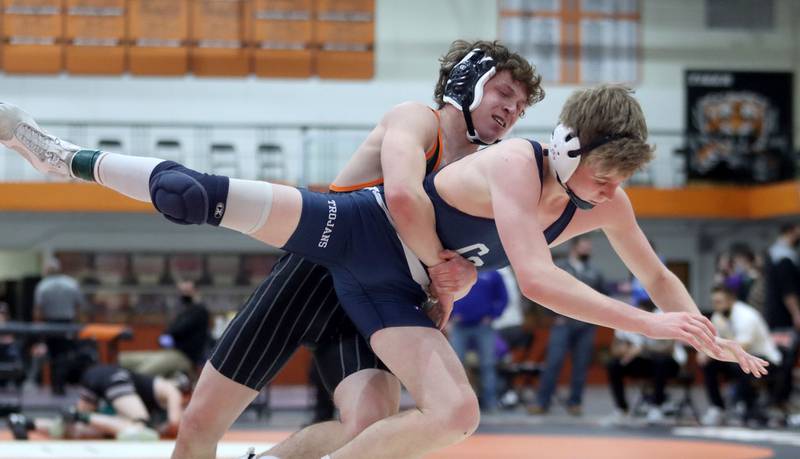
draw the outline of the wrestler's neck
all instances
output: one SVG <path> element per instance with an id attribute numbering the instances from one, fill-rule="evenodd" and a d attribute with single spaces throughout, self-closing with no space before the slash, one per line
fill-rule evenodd
<path id="1" fill-rule="evenodd" d="M 466 124 L 462 113 L 453 106 L 447 104 L 439 110 L 441 134 L 442 136 L 442 165 L 446 165 L 478 150 L 478 146 L 468 141 L 466 134 Z"/>
<path id="2" fill-rule="evenodd" d="M 558 182 L 555 175 L 551 169 L 548 157 L 544 155 L 543 162 L 543 172 L 542 176 L 544 181 L 540 200 L 540 204 L 547 208 L 554 207 L 564 207 L 569 198 L 563 188 Z"/>

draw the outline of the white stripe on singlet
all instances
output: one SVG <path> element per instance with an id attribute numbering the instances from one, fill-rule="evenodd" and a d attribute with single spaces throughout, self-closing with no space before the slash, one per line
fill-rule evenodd
<path id="1" fill-rule="evenodd" d="M 313 316 L 309 321 L 308 327 L 306 329 L 300 337 L 300 342 L 305 341 L 306 335 L 315 323 L 317 318 L 319 314 L 323 308 L 319 306 L 316 310 Z M 332 293 L 336 293 L 334 289 L 331 289 L 326 295 L 324 299 L 320 302 L 320 306 L 324 306 Z M 326 321 L 320 333 L 324 332 L 325 328 L 330 320 L 332 313 Z M 331 274 L 327 273 L 320 279 L 323 281 L 329 278 Z M 339 307 L 337 298 L 337 303 L 330 309 L 334 312 Z M 315 344 L 319 339 L 319 335 L 314 342 Z"/>
<path id="2" fill-rule="evenodd" d="M 242 333 L 245 328 L 244 324 L 248 324 L 254 313 L 256 308 L 251 308 L 247 317 L 244 322 L 243 326 L 240 326 L 231 346 L 229 346 L 228 351 L 222 361 L 220 367 L 225 365 L 230 354 L 236 343 L 239 339 Z M 255 302 L 259 303 L 270 289 L 279 275 L 289 264 L 294 254 L 290 254 L 286 259 L 286 263 L 282 266 L 280 271 L 273 277 Z M 234 372 L 233 377 L 234 379 L 236 377 L 241 366 L 245 359 L 246 356 L 236 356 L 240 359 L 239 364 Z M 247 304 L 246 303 L 245 309 L 251 306 L 255 298 L 255 294 Z M 270 308 L 271 309 L 279 295 L 276 295 Z M 295 266 L 293 273 L 297 270 L 300 265 L 299 264 Z M 281 292 L 283 287 L 282 285 Z"/>
<path id="3" fill-rule="evenodd" d="M 341 379 L 342 381 L 345 377 L 346 371 L 345 366 L 345 362 L 343 356 L 343 351 L 342 336 L 340 333 L 339 338 L 339 354 L 341 365 L 342 371 L 342 375 Z"/>
<path id="4" fill-rule="evenodd" d="M 275 303 L 276 303 L 287 283 L 283 283 L 278 293 L 273 300 L 267 312 L 264 314 L 254 335 L 258 336 L 266 323 L 270 313 Z M 315 265 L 312 269 L 308 271 L 299 286 L 297 286 L 288 304 L 292 305 L 294 300 L 300 292 L 304 289 L 306 281 L 310 278 L 314 270 L 318 267 Z M 265 354 L 268 353 L 276 334 L 273 333 L 264 348 L 262 353 L 256 361 L 256 365 L 252 365 L 251 371 L 246 379 L 248 382 L 258 362 L 260 362 Z M 252 348 L 257 341 L 252 339 L 243 355 L 248 356 Z M 284 308 L 278 319 L 277 324 L 281 324 L 286 314 L 290 308 Z M 250 359 L 245 358 L 240 363 L 235 372 L 237 376 L 243 362 Z M 298 264 L 291 273 L 292 277 L 302 264 Z M 291 337 L 287 336 L 287 340 Z"/>
<path id="5" fill-rule="evenodd" d="M 335 308 L 331 308 L 331 311 L 328 317 L 321 328 L 319 333 L 314 341 L 316 343 L 318 342 L 327 328 L 328 324 L 335 314 L 338 308 L 334 307 Z M 335 289 L 328 293 L 330 294 L 331 293 L 335 293 Z M 338 303 L 338 298 L 337 301 Z"/>
<path id="6" fill-rule="evenodd" d="M 303 338 L 315 321 L 317 316 L 322 309 L 322 307 L 319 307 L 310 321 L 308 326 L 304 332 L 300 339 L 302 340 Z M 337 307 L 330 308 L 332 311 L 328 318 L 325 322 L 320 332 L 320 337 L 325 330 L 331 318 L 335 314 Z M 336 292 L 332 289 L 326 295 L 324 299 L 320 302 L 320 306 L 325 305 L 331 295 Z M 260 386 L 269 375 L 269 371 L 266 371 L 257 385 Z M 314 340 L 315 344 L 319 339 L 319 335 L 315 341 Z M 328 273 L 323 279 L 329 276 Z M 322 374 L 321 369 L 319 374 Z M 270 370 L 271 372 L 272 367 L 271 365 Z M 319 365 L 318 368 L 319 371 Z"/>
<path id="7" fill-rule="evenodd" d="M 296 318 L 289 331 L 286 340 L 280 349 L 277 354 L 280 355 L 285 350 L 287 345 L 293 334 L 294 330 L 313 297 L 325 279 L 324 275 L 312 290 L 296 317 Z M 271 365 L 264 373 L 258 385 L 260 385 L 274 367 L 278 360 L 273 360 Z M 253 367 L 253 369 L 247 379 L 248 381 L 252 377 L 252 373 L 258 366 L 267 353 L 266 350 L 261 356 Z M 313 320 L 309 323 L 301 336 L 305 335 L 308 329 L 313 324 Z M 319 310 L 326 301 L 322 301 L 317 309 Z M 314 269 L 318 268 L 323 269 L 321 266 L 315 265 Z M 331 292 L 330 290 L 324 300 L 328 300 L 327 299 Z"/>
<path id="8" fill-rule="evenodd" d="M 106 390 L 104 395 L 109 402 L 114 400 L 117 398 L 125 395 L 136 394 L 135 386 L 131 383 L 123 383 L 121 384 L 115 384 Z"/>
<path id="9" fill-rule="evenodd" d="M 408 267 L 414 281 L 427 293 L 430 281 L 425 268 L 421 261 L 416 256 L 407 246 L 402 240 L 398 233 L 398 239 L 400 240 L 404 253 Z M 366 188 L 370 190 L 392 226 L 396 228 L 396 226 L 386 206 L 379 190 L 377 187 Z"/>
<path id="10" fill-rule="evenodd" d="M 98 400 L 98 396 L 92 391 L 86 388 L 81 386 L 79 389 L 79 397 L 83 399 L 89 403 L 96 404 Z"/>
<path id="11" fill-rule="evenodd" d="M 355 346 L 357 361 L 357 368 L 361 368 L 360 358 L 359 345 L 359 341 L 360 340 L 356 339 L 354 344 Z"/>

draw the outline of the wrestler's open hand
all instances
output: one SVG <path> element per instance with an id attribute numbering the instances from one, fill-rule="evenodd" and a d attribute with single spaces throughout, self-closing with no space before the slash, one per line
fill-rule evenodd
<path id="1" fill-rule="evenodd" d="M 467 292 L 477 280 L 477 271 L 474 265 L 456 252 L 449 250 L 444 250 L 438 254 L 443 262 L 428 268 L 428 273 L 431 279 L 432 289 L 436 290 L 437 295 L 451 294 L 452 295 L 462 292 Z"/>
<path id="2" fill-rule="evenodd" d="M 721 346 L 716 343 L 716 331 L 714 325 L 705 317 L 699 314 L 694 314 L 686 312 L 668 312 L 661 314 L 652 314 L 646 335 L 651 338 L 679 340 L 690 345 L 700 352 L 710 353 L 708 355 L 722 354 L 723 350 Z"/>
<path id="3" fill-rule="evenodd" d="M 769 362 L 752 355 L 745 351 L 739 343 L 735 341 L 717 337 L 716 342 L 723 351 L 719 353 L 713 353 L 706 351 L 708 355 L 718 360 L 737 363 L 744 372 L 752 375 L 758 378 L 768 373 L 766 368 L 769 364 Z"/>

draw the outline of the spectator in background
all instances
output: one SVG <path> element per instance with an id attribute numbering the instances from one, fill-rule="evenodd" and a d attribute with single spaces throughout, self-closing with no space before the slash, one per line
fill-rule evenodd
<path id="1" fill-rule="evenodd" d="M 463 364 L 470 341 L 474 341 L 478 350 L 481 386 L 480 397 L 481 408 L 486 411 L 493 411 L 497 409 L 496 335 L 491 323 L 501 315 L 508 302 L 508 294 L 501 274 L 496 271 L 478 272 L 477 280 L 475 284 L 467 295 L 455 302 L 450 321 L 449 336 L 452 346 Z"/>
<path id="2" fill-rule="evenodd" d="M 537 396 L 537 403 L 527 407 L 530 414 L 544 414 L 548 412 L 557 384 L 559 376 L 568 352 L 572 355 L 572 371 L 570 383 L 570 393 L 567 403 L 567 412 L 576 416 L 582 414 L 582 398 L 589 366 L 591 362 L 595 330 L 594 325 L 556 314 L 551 328 L 544 368 Z M 592 241 L 587 236 L 580 236 L 571 240 L 570 252 L 566 259 L 556 263 L 560 267 L 578 279 L 601 293 L 606 293 L 602 274 L 591 264 L 592 248 Z"/>
<path id="3" fill-rule="evenodd" d="M 740 272 L 745 279 L 746 290 L 740 290 L 737 296 L 739 300 L 753 307 L 762 315 L 764 310 L 766 297 L 766 281 L 764 273 L 764 265 L 762 256 L 756 256 L 752 249 L 746 244 L 737 244 L 732 249 L 732 259 L 735 271 Z"/>
<path id="4" fill-rule="evenodd" d="M 763 278 L 756 263 L 756 258 L 751 248 L 746 243 L 736 243 L 731 246 L 729 253 L 724 256 L 727 263 L 727 268 L 726 272 L 720 274 L 718 282 L 724 285 L 734 292 L 738 300 L 750 304 L 758 309 L 763 306 L 764 285 Z M 751 297 L 756 300 L 754 305 L 748 302 Z"/>
<path id="5" fill-rule="evenodd" d="M 532 345 L 534 338 L 534 334 L 531 328 L 524 327 L 525 317 L 522 302 L 522 297 L 513 270 L 509 267 L 498 270 L 502 277 L 508 296 L 507 305 L 503 312 L 492 324 L 502 348 L 507 350 L 505 356 L 501 353 L 498 357 L 501 363 L 513 363 L 515 353 L 525 355 Z M 502 406 L 507 407 L 516 405 L 520 400 L 519 394 L 513 386 L 513 378 L 501 381 L 501 391 L 505 391 L 500 401 Z"/>
<path id="6" fill-rule="evenodd" d="M 194 376 L 196 368 L 204 363 L 208 346 L 210 342 L 210 318 L 208 310 L 198 299 L 198 295 L 194 283 L 190 281 L 182 281 L 177 284 L 180 295 L 180 310 L 174 319 L 159 337 L 158 341 L 162 349 L 157 351 L 125 352 L 120 354 L 120 365 L 134 372 L 152 376 L 170 376 L 180 373 Z"/>
<path id="7" fill-rule="evenodd" d="M 522 306 L 521 294 L 513 272 L 509 266 L 498 271 L 503 280 L 508 299 L 507 304 L 501 315 L 497 319 L 493 321 L 492 326 L 510 350 L 527 350 L 532 343 L 534 337 L 532 331 L 527 330 L 523 327 L 524 321 L 524 312 Z"/>
<path id="8" fill-rule="evenodd" d="M 713 277 L 713 285 L 721 284 L 725 284 L 729 282 L 729 279 L 733 272 L 733 264 L 731 254 L 729 251 L 723 251 L 717 254 L 715 262 L 715 269 Z"/>
<path id="9" fill-rule="evenodd" d="M 634 333 L 616 330 L 611 348 L 611 356 L 606 365 L 610 387 L 616 408 L 609 421 L 613 424 L 624 423 L 629 413 L 629 406 L 625 395 L 624 380 L 628 376 L 652 381 L 653 391 L 647 416 L 647 423 L 656 424 L 662 421 L 664 416 L 661 406 L 666 400 L 665 389 L 669 379 L 677 377 L 681 366 L 687 362 L 687 355 L 682 346 L 670 340 L 656 340 Z M 657 309 L 650 299 L 639 301 L 639 307 L 651 312 Z"/>
<path id="10" fill-rule="evenodd" d="M 775 391 L 775 401 L 785 408 L 790 399 L 793 385 L 793 369 L 796 363 L 800 349 L 800 259 L 796 250 L 800 242 L 800 224 L 789 223 L 782 226 L 778 237 L 768 252 L 766 299 L 764 315 L 771 332 L 779 336 L 781 343 L 780 348 L 783 364 L 779 370 Z"/>
<path id="11" fill-rule="evenodd" d="M 78 322 L 85 311 L 87 303 L 77 280 L 65 274 L 61 270 L 60 262 L 55 258 L 49 258 L 45 263 L 43 279 L 36 285 L 34 293 L 34 306 L 33 317 L 35 322 L 59 323 L 61 324 Z M 65 391 L 66 378 L 70 367 L 69 356 L 76 346 L 74 339 L 59 337 L 50 337 L 45 339 L 46 346 L 50 361 L 52 392 L 57 395 L 63 395 Z"/>
<path id="12" fill-rule="evenodd" d="M 782 357 L 771 337 L 766 322 L 755 308 L 738 300 L 736 292 L 730 286 L 720 285 L 712 289 L 711 299 L 714 312 L 712 316 L 712 321 L 716 328 L 720 337 L 737 341 L 748 352 L 767 360 L 774 366 L 780 365 Z M 753 385 L 755 377 L 740 370 L 738 366 L 706 359 L 704 355 L 698 355 L 698 361 L 703 367 L 706 391 L 711 405 L 701 421 L 706 425 L 718 425 L 722 423 L 725 404 L 720 392 L 719 383 L 719 376 L 724 376 L 736 381 L 737 387 L 736 393 L 746 404 L 745 420 L 755 420 L 763 423 L 766 419 L 756 406 L 756 394 Z"/>

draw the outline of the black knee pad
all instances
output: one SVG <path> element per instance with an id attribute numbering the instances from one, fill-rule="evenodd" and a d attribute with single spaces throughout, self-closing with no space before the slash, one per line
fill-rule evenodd
<path id="1" fill-rule="evenodd" d="M 149 184 L 151 201 L 156 209 L 172 222 L 180 224 L 199 224 L 207 223 L 218 227 L 225 213 L 229 184 L 229 177 L 205 174 L 187 168 L 173 161 L 165 161 L 156 166 L 151 175 Z"/>

